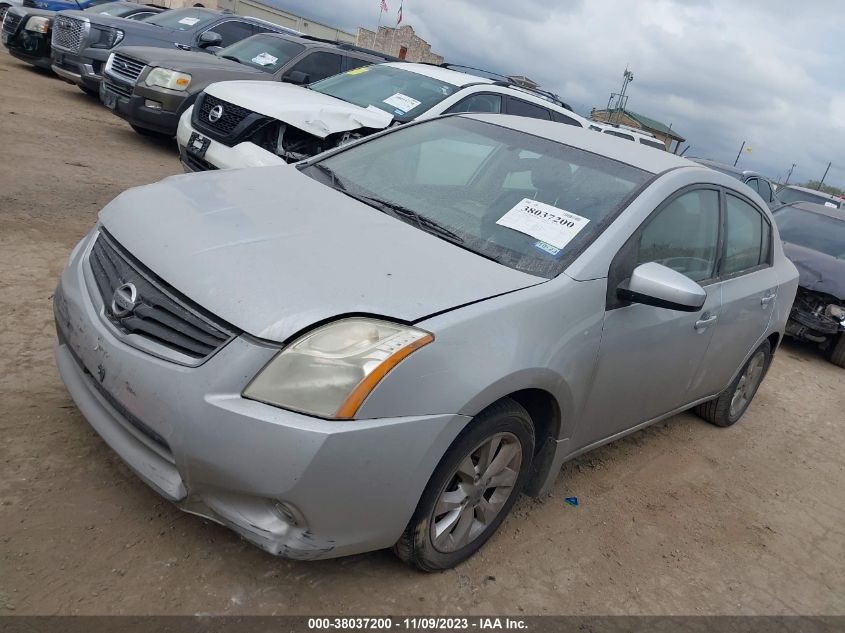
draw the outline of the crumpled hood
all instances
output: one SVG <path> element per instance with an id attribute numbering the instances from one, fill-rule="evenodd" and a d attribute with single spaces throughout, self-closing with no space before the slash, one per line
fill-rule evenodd
<path id="1" fill-rule="evenodd" d="M 523 273 L 488 260 L 357 201 L 299 172 L 294 166 L 281 165 L 176 176 L 122 193 L 100 212 L 100 222 L 127 250 L 174 288 L 214 314 L 250 334 L 267 340 L 283 341 L 304 328 L 324 320 L 347 314 L 370 314 L 411 322 L 440 311 L 544 282 L 542 278 Z"/>
<path id="2" fill-rule="evenodd" d="M 210 54 L 206 52 L 184 51 L 173 48 L 166 48 L 143 46 L 127 46 L 119 49 L 120 53 L 131 57 L 151 66 L 166 68 L 188 73 L 198 70 L 218 70 L 222 72 L 228 71 L 243 76 L 248 75 L 265 76 L 269 81 L 273 76 L 258 69 Z"/>
<path id="3" fill-rule="evenodd" d="M 248 81 L 228 81 L 209 85 L 206 89 L 207 93 L 224 100 L 287 123 L 322 139 L 333 133 L 349 131 L 363 127 L 378 129 L 385 129 L 393 120 L 392 115 L 377 108 L 363 108 L 331 96 L 292 84 Z"/>
<path id="4" fill-rule="evenodd" d="M 820 252 L 787 242 L 783 242 L 784 253 L 793 263 L 799 271 L 799 286 L 806 289 L 831 295 L 845 302 L 845 261 Z"/>

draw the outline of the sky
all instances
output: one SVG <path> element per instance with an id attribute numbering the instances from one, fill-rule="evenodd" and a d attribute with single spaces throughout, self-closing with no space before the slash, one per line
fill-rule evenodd
<path id="1" fill-rule="evenodd" d="M 581 115 L 606 106 L 611 92 L 619 92 L 626 65 L 635 76 L 628 89 L 628 109 L 661 121 L 686 138 L 687 156 L 698 156 L 732 164 L 743 141 L 752 149 L 741 154 L 738 166 L 757 170 L 773 178 L 783 178 L 794 162 L 791 184 L 821 179 L 829 160 L 833 163 L 825 183 L 845 189 L 845 0 L 535 0 L 403 0 L 403 20 L 449 61 L 509 74 L 526 75 L 559 95 Z M 380 0 L 262 0 L 268 3 L 354 33 L 357 26 L 374 29 L 378 22 Z M 399 0 L 386 0 L 390 11 L 382 15 L 382 26 L 395 26 Z"/>

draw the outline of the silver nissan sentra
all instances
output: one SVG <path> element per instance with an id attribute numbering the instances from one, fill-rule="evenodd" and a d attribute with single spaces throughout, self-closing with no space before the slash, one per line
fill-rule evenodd
<path id="1" fill-rule="evenodd" d="M 99 434 L 147 484 L 184 510 L 220 522 L 272 554 L 298 559 L 325 558 L 390 547 L 405 561 L 423 570 L 447 569 L 474 554 L 494 533 L 519 495 L 546 493 L 567 459 L 689 408 L 716 426 L 730 427 L 746 412 L 779 345 L 797 287 L 797 271 L 783 254 L 778 232 L 764 201 L 738 180 L 667 153 L 554 122 L 499 115 L 460 115 L 395 128 L 294 165 L 181 175 L 122 193 L 101 212 L 97 226 L 74 249 L 55 296 L 58 368 L 75 403 Z"/>

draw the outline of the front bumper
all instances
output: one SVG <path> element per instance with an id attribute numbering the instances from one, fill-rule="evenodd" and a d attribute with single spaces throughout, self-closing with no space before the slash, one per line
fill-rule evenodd
<path id="1" fill-rule="evenodd" d="M 180 116 L 189 96 L 186 92 L 176 93 L 176 91 L 159 90 L 139 84 L 132 86 L 121 84 L 122 91 L 110 90 L 114 80 L 106 76 L 101 85 L 101 90 L 111 92 L 114 96 L 114 113 L 134 126 L 152 130 L 156 132 L 172 136 L 176 134 Z M 160 104 L 158 108 L 151 108 L 146 105 L 148 100 Z M 130 96 L 124 96 L 126 92 L 130 92 Z"/>
<path id="2" fill-rule="evenodd" d="M 59 339 L 56 349 L 57 366 L 70 394 L 87 420 L 140 478 L 180 508 L 228 526 L 249 541 L 273 554 L 298 559 L 326 558 L 390 547 L 404 530 L 435 466 L 468 419 L 458 415 L 438 415 L 338 422 L 327 421 L 279 409 L 240 397 L 243 387 L 278 349 L 243 336 L 235 338 L 199 367 L 187 367 L 157 358 L 123 342 L 102 316 L 103 305 L 93 287 L 87 257 L 94 238 L 89 236 L 64 272 L 53 302 Z M 281 501 L 298 520 L 277 509 Z"/>
<path id="3" fill-rule="evenodd" d="M 209 164 L 217 169 L 222 169 L 246 167 L 282 165 L 287 164 L 282 158 L 250 142 L 243 142 L 231 147 L 212 139 L 201 133 L 196 131 L 191 124 L 193 105 L 183 113 L 179 120 L 177 132 L 177 140 L 183 161 L 183 166 L 186 171 L 197 171 L 202 168 L 202 163 L 195 160 L 184 160 L 186 152 L 190 152 L 190 142 L 193 134 L 198 134 L 206 143 L 206 149 L 200 154 L 194 154 L 193 158 Z"/>
<path id="4" fill-rule="evenodd" d="M 110 52 L 110 50 L 86 49 L 79 54 L 68 52 L 53 48 L 52 53 L 52 62 L 51 67 L 54 72 L 63 79 L 94 92 L 98 91 L 102 76 L 102 70 Z"/>
<path id="5" fill-rule="evenodd" d="M 50 44 L 50 35 L 31 32 L 24 29 L 19 32 L 13 37 L 8 39 L 5 44 L 11 55 L 36 67 L 44 69 L 50 69 L 52 64 Z"/>

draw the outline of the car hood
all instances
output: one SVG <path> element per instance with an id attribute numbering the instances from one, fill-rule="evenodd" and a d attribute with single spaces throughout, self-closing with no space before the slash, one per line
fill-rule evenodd
<path id="1" fill-rule="evenodd" d="M 799 271 L 799 286 L 808 290 L 829 294 L 845 302 L 845 261 L 820 252 L 784 241 L 783 245 L 784 253 L 793 263 Z"/>
<path id="2" fill-rule="evenodd" d="M 143 46 L 128 46 L 118 49 L 121 54 L 130 56 L 151 66 L 161 67 L 183 72 L 202 70 L 218 71 L 233 73 L 242 76 L 264 76 L 268 79 L 272 79 L 273 75 L 252 67 L 213 55 L 205 52 L 189 51 L 184 51 L 172 48 L 166 48 Z"/>
<path id="3" fill-rule="evenodd" d="M 233 81 L 212 84 L 206 88 L 206 92 L 216 97 L 289 124 L 320 138 L 339 132 L 354 130 L 362 127 L 380 129 L 388 127 L 393 119 L 392 115 L 375 107 L 365 108 L 303 87 L 290 84 L 247 81 Z"/>
<path id="4" fill-rule="evenodd" d="M 255 337 L 281 342 L 310 325 L 342 315 L 365 314 L 413 322 L 435 313 L 547 281 L 493 262 L 359 202 L 299 172 L 294 166 L 284 165 L 176 176 L 122 193 L 100 212 L 100 223 L 123 246 L 164 281 L 212 313 Z"/>

